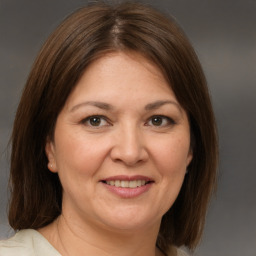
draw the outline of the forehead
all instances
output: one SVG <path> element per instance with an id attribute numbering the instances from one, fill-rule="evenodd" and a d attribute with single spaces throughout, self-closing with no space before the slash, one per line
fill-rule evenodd
<path id="1" fill-rule="evenodd" d="M 121 97 L 127 96 L 125 97 L 135 98 L 139 96 L 150 96 L 152 97 L 165 94 L 167 97 L 171 95 L 175 98 L 170 85 L 168 84 L 161 71 L 156 65 L 144 57 L 136 53 L 115 52 L 102 56 L 90 64 L 85 71 L 68 99 L 68 103 L 76 98 L 89 97 L 93 96 L 96 97 L 104 97 L 104 99 L 108 99 L 110 97 L 116 97 L 116 100 Z"/>

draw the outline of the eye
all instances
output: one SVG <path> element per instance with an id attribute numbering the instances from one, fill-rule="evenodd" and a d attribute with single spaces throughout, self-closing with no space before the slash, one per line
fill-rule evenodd
<path id="1" fill-rule="evenodd" d="M 105 117 L 101 116 L 90 116 L 85 119 L 81 121 L 83 122 L 82 123 L 87 126 L 92 127 L 97 127 L 108 126 L 109 124 Z"/>
<path id="2" fill-rule="evenodd" d="M 150 118 L 147 124 L 147 125 L 152 126 L 159 127 L 163 127 L 176 123 L 170 118 L 165 116 L 157 115 L 159 116 L 154 116 Z"/>

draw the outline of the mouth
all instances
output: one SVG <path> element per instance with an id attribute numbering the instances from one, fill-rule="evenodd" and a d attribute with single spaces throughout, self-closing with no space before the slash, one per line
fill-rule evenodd
<path id="1" fill-rule="evenodd" d="M 142 179 L 136 180 L 123 180 L 119 179 L 121 180 L 104 180 L 100 181 L 108 185 L 117 187 L 126 188 L 136 188 L 144 186 L 148 184 L 152 183 L 154 182 L 150 180 L 150 181 Z"/>
<path id="2" fill-rule="evenodd" d="M 138 175 L 132 176 L 118 175 L 120 176 L 115 176 L 109 177 L 100 181 L 107 189 L 107 190 L 116 195 L 122 198 L 134 198 L 139 196 L 147 192 L 152 186 L 155 181 L 151 178 L 144 176 Z"/>
<path id="3" fill-rule="evenodd" d="M 131 176 L 121 175 L 117 175 L 119 176 L 114 176 L 101 180 L 101 182 L 107 185 L 120 188 L 137 188 L 141 187 L 146 186 L 149 184 L 154 183 L 154 181 L 152 178 L 144 176 L 139 175 Z"/>

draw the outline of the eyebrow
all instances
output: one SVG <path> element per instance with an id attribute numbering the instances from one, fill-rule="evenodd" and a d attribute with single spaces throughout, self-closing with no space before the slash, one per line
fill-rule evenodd
<path id="1" fill-rule="evenodd" d="M 94 106 L 101 109 L 106 110 L 112 110 L 114 107 L 111 105 L 107 103 L 95 101 L 89 101 L 85 102 L 78 104 L 71 108 L 70 112 L 73 112 L 79 108 L 85 106 Z"/>
<path id="2" fill-rule="evenodd" d="M 114 106 L 110 104 L 104 102 L 94 101 L 88 101 L 76 105 L 70 109 L 70 112 L 74 112 L 75 111 L 79 108 L 85 106 L 94 106 L 101 109 L 106 110 L 113 110 L 114 108 Z M 154 110 L 158 109 L 164 105 L 168 104 L 172 104 L 176 106 L 179 110 L 182 113 L 180 105 L 177 102 L 169 100 L 159 100 L 154 102 L 153 102 L 146 105 L 144 109 L 148 111 L 150 110 Z"/>
<path id="3" fill-rule="evenodd" d="M 163 106 L 164 105 L 168 104 L 172 104 L 176 106 L 179 109 L 180 113 L 181 111 L 182 113 L 180 105 L 177 102 L 169 100 L 158 100 L 160 101 L 156 101 L 152 103 L 150 103 L 145 106 L 145 110 L 155 110 Z"/>

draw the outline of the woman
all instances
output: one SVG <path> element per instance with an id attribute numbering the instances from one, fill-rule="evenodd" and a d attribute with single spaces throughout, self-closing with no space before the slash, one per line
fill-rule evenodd
<path id="1" fill-rule="evenodd" d="M 45 43 L 33 67 L 24 90 L 17 112 L 12 135 L 11 180 L 12 193 L 9 212 L 9 224 L 17 232 L 14 237 L 0 243 L 0 255 L 112 255 L 184 255 L 178 247 L 185 246 L 192 250 L 196 247 L 201 236 L 208 202 L 215 186 L 217 158 L 217 147 L 214 117 L 204 75 L 196 55 L 187 38 L 174 21 L 148 6 L 136 3 L 124 3 L 119 5 L 96 4 L 80 9 L 65 20 Z"/>

